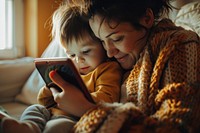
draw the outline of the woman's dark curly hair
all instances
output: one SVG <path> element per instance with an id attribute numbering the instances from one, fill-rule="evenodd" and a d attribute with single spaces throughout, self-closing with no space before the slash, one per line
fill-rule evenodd
<path id="1" fill-rule="evenodd" d="M 71 5 L 78 5 L 78 6 L 83 9 L 80 11 L 86 15 L 87 19 L 91 18 L 93 15 L 98 14 L 102 16 L 103 16 L 104 19 L 109 20 L 115 20 L 119 22 L 129 22 L 137 28 L 141 28 L 141 26 L 139 23 L 139 19 L 144 15 L 145 15 L 147 9 L 149 8 L 153 11 L 154 17 L 155 19 L 159 19 L 164 13 L 168 13 L 172 8 L 172 7 L 169 2 L 173 0 L 68 0 L 69 4 L 72 3 Z"/>

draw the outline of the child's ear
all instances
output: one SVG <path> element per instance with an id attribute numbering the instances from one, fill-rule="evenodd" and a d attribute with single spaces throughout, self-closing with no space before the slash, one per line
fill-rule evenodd
<path id="1" fill-rule="evenodd" d="M 154 23 L 154 16 L 153 12 L 149 7 L 146 11 L 146 13 L 140 20 L 140 24 L 141 24 L 147 28 L 151 28 Z"/>

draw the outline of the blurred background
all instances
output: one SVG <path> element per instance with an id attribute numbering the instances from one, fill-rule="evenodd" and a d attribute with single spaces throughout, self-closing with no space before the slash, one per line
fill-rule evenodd
<path id="1" fill-rule="evenodd" d="M 0 0 L 0 59 L 9 59 L 22 57 L 27 56 L 36 57 L 40 57 L 43 52 L 47 46 L 48 46 L 52 39 L 51 36 L 51 18 L 52 14 L 58 7 L 62 2 L 62 0 Z"/>

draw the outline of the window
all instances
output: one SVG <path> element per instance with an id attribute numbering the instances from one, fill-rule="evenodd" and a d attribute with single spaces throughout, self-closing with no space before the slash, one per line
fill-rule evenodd
<path id="1" fill-rule="evenodd" d="M 0 0 L 0 30 L 1 28 L 0 33 L 0 59 L 7 58 L 15 58 L 19 57 L 24 56 L 24 49 L 23 29 L 23 0 Z"/>

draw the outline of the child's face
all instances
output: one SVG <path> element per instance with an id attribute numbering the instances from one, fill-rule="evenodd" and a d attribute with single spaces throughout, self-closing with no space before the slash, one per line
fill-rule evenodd
<path id="1" fill-rule="evenodd" d="M 106 57 L 106 53 L 103 47 L 100 42 L 96 42 L 98 41 L 92 39 L 89 34 L 84 34 L 84 36 L 79 40 L 78 41 L 74 40 L 69 44 L 67 45 L 66 52 L 69 58 L 71 58 L 75 64 L 81 74 L 87 74 L 92 71 L 100 64 L 104 61 L 105 61 Z"/>

